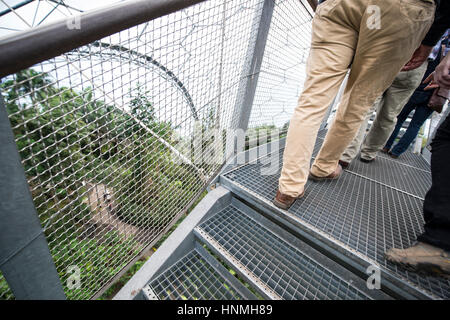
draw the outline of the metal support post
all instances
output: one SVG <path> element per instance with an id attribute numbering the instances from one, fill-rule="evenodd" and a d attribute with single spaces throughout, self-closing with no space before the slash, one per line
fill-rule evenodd
<path id="1" fill-rule="evenodd" d="M 65 299 L 65 295 L 35 208 L 18 151 L 16 145 L 4 102 L 0 94 L 0 222 L 0 269 L 9 285 L 16 299 Z"/>
<path id="2" fill-rule="evenodd" d="M 261 67 L 267 40 L 275 5 L 274 0 L 264 0 L 262 4 L 262 15 L 256 14 L 254 23 L 253 24 L 254 28 L 251 35 L 249 45 L 246 56 L 247 58 L 242 73 L 241 82 L 239 87 L 237 100 L 235 106 L 233 117 L 233 127 L 237 129 L 247 130 L 252 108 Z M 256 39 L 254 36 L 256 33 Z"/>

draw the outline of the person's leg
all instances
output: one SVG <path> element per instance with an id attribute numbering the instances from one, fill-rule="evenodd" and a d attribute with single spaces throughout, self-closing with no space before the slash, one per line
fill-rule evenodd
<path id="1" fill-rule="evenodd" d="M 404 153 L 416 137 L 419 131 L 423 124 L 434 111 L 422 103 L 416 107 L 414 114 L 408 127 L 406 131 L 402 137 L 396 145 L 391 151 L 392 154 L 397 157 Z"/>
<path id="2" fill-rule="evenodd" d="M 428 63 L 426 62 L 421 66 L 414 70 L 399 73 L 390 87 L 385 91 L 385 102 L 380 109 L 374 122 L 361 148 L 361 158 L 367 160 L 371 160 L 375 158 L 377 153 L 385 144 L 388 138 L 392 132 L 396 124 L 397 116 L 413 94 L 417 87 L 420 85 L 427 68 Z"/>
<path id="3" fill-rule="evenodd" d="M 413 95 L 406 105 L 404 106 L 402 110 L 397 117 L 396 125 L 391 135 L 386 143 L 384 147 L 385 148 L 389 150 L 391 149 L 399 133 L 401 128 L 411 112 L 415 109 L 416 105 L 415 100 L 415 94 L 413 94 Z"/>
<path id="4" fill-rule="evenodd" d="M 334 1 L 328 1 L 320 5 L 313 20 L 312 43 L 307 64 L 307 76 L 302 94 L 299 99 L 298 104 L 290 121 L 283 158 L 283 165 L 279 182 L 279 191 L 284 195 L 291 197 L 297 197 L 303 193 L 305 184 L 307 180 L 310 161 L 318 130 L 323 119 L 327 109 L 335 97 L 352 61 L 357 42 L 357 31 L 353 29 L 347 18 L 332 17 L 331 13 L 337 8 Z M 347 3 L 350 1 L 346 0 L 341 2 Z"/>
<path id="5" fill-rule="evenodd" d="M 339 170 L 338 161 L 345 148 L 355 136 L 357 131 L 367 112 L 376 99 L 380 95 L 390 86 L 402 67 L 410 58 L 426 34 L 433 21 L 435 5 L 433 1 L 408 0 L 408 2 L 374 0 L 370 1 L 371 5 L 377 5 L 382 12 L 381 25 L 379 29 L 371 28 L 368 20 L 373 17 L 366 10 L 369 2 L 361 1 L 353 1 L 353 3 L 363 9 L 359 26 L 359 34 L 358 43 L 347 86 L 335 120 L 328 132 L 322 147 L 311 169 L 311 177 L 333 177 L 335 172 Z M 339 5 L 339 9 L 332 12 L 338 17 L 347 15 L 347 8 Z M 334 31 L 330 36 L 334 36 Z"/>
<path id="6" fill-rule="evenodd" d="M 432 180 L 432 186 L 426 195 L 423 208 L 424 214 L 425 226 L 424 227 L 425 231 L 422 235 L 418 237 L 418 240 L 441 248 L 450 251 L 450 165 L 450 114 L 439 128 L 434 139 L 431 144 L 432 150 L 431 162 Z"/>
<path id="7" fill-rule="evenodd" d="M 367 114 L 357 133 L 355 137 L 352 141 L 347 147 L 342 155 L 341 154 L 340 160 L 344 162 L 349 163 L 357 156 L 360 150 L 362 144 L 364 140 L 369 123 L 371 117 L 374 111 L 378 110 L 383 103 L 383 94 L 377 98 L 377 99 Z"/>
<path id="8" fill-rule="evenodd" d="M 425 224 L 424 228 L 425 232 L 418 237 L 418 242 L 405 249 L 392 248 L 386 254 L 386 260 L 405 267 L 412 271 L 429 273 L 441 275 L 450 279 L 450 183 L 450 166 L 448 165 L 450 161 L 450 115 L 446 119 L 440 126 L 432 143 L 432 155 L 431 162 L 432 186 L 426 195 L 423 208 Z"/>

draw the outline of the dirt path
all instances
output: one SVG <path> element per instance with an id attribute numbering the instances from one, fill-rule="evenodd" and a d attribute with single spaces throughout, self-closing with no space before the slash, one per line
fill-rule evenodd
<path id="1" fill-rule="evenodd" d="M 130 236 L 142 246 L 145 246 L 154 234 L 150 231 L 127 223 L 118 218 L 118 217 L 115 213 L 117 209 L 115 204 L 112 190 L 108 189 L 105 185 L 101 184 L 94 185 L 88 183 L 88 199 L 86 204 L 89 206 L 92 214 L 90 222 L 94 224 L 96 231 L 104 232 L 101 231 L 110 231 L 115 230 L 122 236 L 128 239 Z"/>

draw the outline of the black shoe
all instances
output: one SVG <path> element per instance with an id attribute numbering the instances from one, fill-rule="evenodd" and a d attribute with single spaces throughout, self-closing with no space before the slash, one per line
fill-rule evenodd
<path id="1" fill-rule="evenodd" d="M 350 163 L 345 161 L 339 160 L 339 163 L 343 169 L 347 169 Z"/>
<path id="2" fill-rule="evenodd" d="M 388 154 L 391 158 L 396 159 L 399 157 L 398 155 L 394 155 L 392 152 L 388 152 Z"/>
<path id="3" fill-rule="evenodd" d="M 370 163 L 374 161 L 375 159 L 376 158 L 372 159 L 365 159 L 361 157 L 360 156 L 359 160 L 364 163 Z"/>

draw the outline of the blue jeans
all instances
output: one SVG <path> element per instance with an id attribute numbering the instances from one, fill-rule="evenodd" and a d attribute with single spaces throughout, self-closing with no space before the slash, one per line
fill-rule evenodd
<path id="1" fill-rule="evenodd" d="M 395 128 L 387 142 L 384 148 L 390 150 L 404 122 L 412 111 L 415 110 L 413 117 L 405 133 L 396 145 L 390 152 L 394 155 L 399 156 L 406 151 L 412 142 L 416 137 L 423 123 L 429 118 L 433 111 L 427 105 L 433 93 L 428 91 L 416 90 L 408 102 L 397 117 L 397 122 Z"/>

